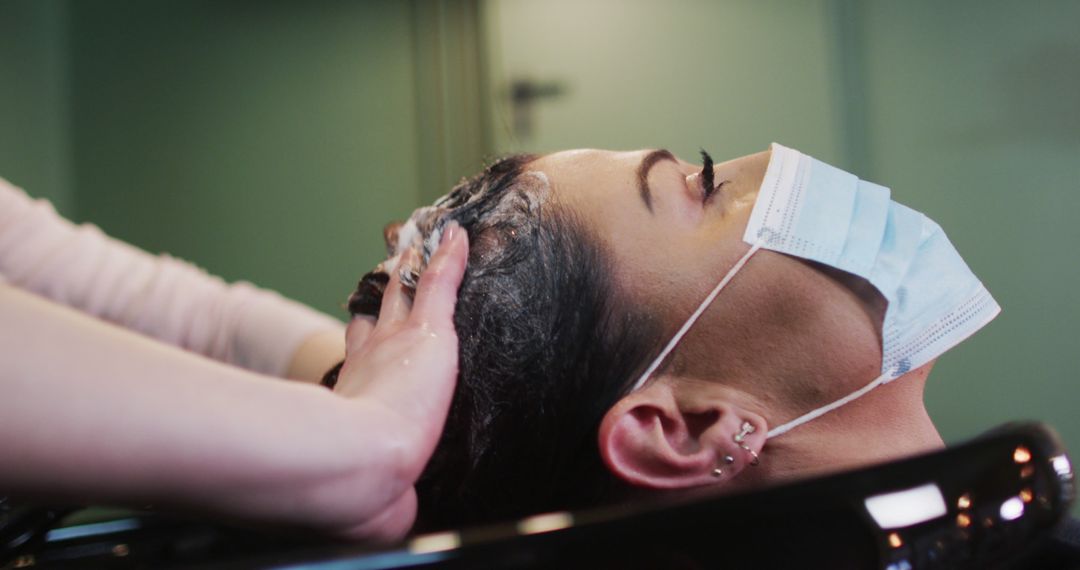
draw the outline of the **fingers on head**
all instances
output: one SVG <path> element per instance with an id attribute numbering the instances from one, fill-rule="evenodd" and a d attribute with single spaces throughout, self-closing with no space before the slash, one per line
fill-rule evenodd
<path id="1" fill-rule="evenodd" d="M 414 301 L 412 318 L 435 327 L 452 327 L 452 320 L 459 287 L 464 275 L 468 257 L 469 246 L 467 232 L 455 222 L 450 222 L 444 230 L 441 243 L 420 279 Z"/>
<path id="2" fill-rule="evenodd" d="M 401 269 L 405 267 L 417 267 L 417 254 L 411 247 L 402 257 L 396 269 L 390 272 L 390 278 L 383 295 L 376 330 L 394 326 L 405 320 L 409 314 L 411 306 L 411 300 L 404 290 L 400 277 Z"/>
<path id="3" fill-rule="evenodd" d="M 357 315 L 352 318 L 346 330 L 346 350 L 349 355 L 364 345 L 375 327 L 376 320 L 374 317 L 366 315 Z"/>

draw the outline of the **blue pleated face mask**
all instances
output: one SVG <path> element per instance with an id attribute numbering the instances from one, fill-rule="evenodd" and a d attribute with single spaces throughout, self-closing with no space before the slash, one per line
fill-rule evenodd
<path id="1" fill-rule="evenodd" d="M 882 328 L 882 362 L 880 375 L 860 390 L 769 431 L 768 436 L 773 438 L 862 396 L 869 391 L 935 359 L 988 323 L 1001 309 L 954 248 L 938 225 L 924 215 L 891 200 L 889 190 L 774 142 L 768 167 L 742 239 L 752 246 L 704 300 L 635 384 L 634 391 L 642 386 L 721 291 L 758 250 L 766 249 L 826 264 L 868 280 L 888 302 Z"/>

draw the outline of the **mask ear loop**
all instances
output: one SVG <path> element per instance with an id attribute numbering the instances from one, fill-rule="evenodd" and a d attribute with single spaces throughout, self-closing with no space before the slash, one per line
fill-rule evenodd
<path id="1" fill-rule="evenodd" d="M 666 358 L 713 301 L 719 293 L 723 289 L 754 254 L 762 247 L 755 243 L 748 252 L 744 254 L 690 316 L 684 324 L 675 334 L 656 358 L 634 384 L 630 392 L 634 392 L 641 388 Z"/>
<path id="2" fill-rule="evenodd" d="M 771 430 L 767 434 L 767 439 L 771 439 L 787 432 L 857 399 L 889 380 L 892 376 L 889 372 L 885 372 L 862 388 L 838 400 L 800 416 L 793 420 Z"/>
<path id="3" fill-rule="evenodd" d="M 761 247 L 756 243 L 736 263 L 689 317 L 632 387 L 631 393 L 640 389 L 672 351 L 723 289 Z M 889 372 L 885 372 L 862 388 L 846 396 L 827 405 L 812 411 L 767 432 L 767 439 L 772 439 L 857 399 L 889 380 L 893 375 Z"/>

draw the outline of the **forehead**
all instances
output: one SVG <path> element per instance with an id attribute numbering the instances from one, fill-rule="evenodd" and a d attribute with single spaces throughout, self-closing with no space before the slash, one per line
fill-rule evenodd
<path id="1" fill-rule="evenodd" d="M 552 189 L 558 201 L 573 206 L 582 206 L 594 201 L 611 199 L 613 195 L 622 194 L 627 190 L 635 187 L 637 169 L 648 150 L 628 151 L 616 151 L 593 149 L 574 149 L 545 155 L 530 163 L 528 170 L 543 172 L 550 180 Z"/>
<path id="2" fill-rule="evenodd" d="M 663 296 L 671 291 L 690 292 L 690 297 L 700 299 L 697 285 L 716 282 L 743 251 L 742 235 L 755 201 L 769 156 L 767 152 L 729 160 L 714 166 L 717 178 L 725 182 L 724 191 L 706 206 L 686 178 L 699 167 L 680 160 L 673 164 L 657 164 L 650 172 L 651 208 L 644 202 L 639 171 L 643 161 L 652 149 L 623 152 L 590 149 L 556 152 L 542 157 L 529 164 L 529 169 L 543 171 L 550 180 L 554 200 L 569 209 L 592 230 L 596 239 L 606 247 L 616 273 L 616 280 L 636 290 L 648 285 L 643 297 Z"/>
<path id="3" fill-rule="evenodd" d="M 615 151 L 592 149 L 577 149 L 550 154 L 539 158 L 529 165 L 529 169 L 543 172 L 549 179 L 554 202 L 573 212 L 576 217 L 587 225 L 593 235 L 606 248 L 616 274 L 616 281 L 634 281 L 642 278 L 643 272 L 653 276 L 664 269 L 649 261 L 653 255 L 663 255 L 662 236 L 671 229 L 660 222 L 647 209 L 639 196 L 637 172 L 642 160 L 649 150 L 629 151 Z"/>
<path id="4" fill-rule="evenodd" d="M 595 174 L 605 172 L 612 172 L 629 166 L 636 167 L 647 150 L 629 151 L 616 151 L 597 149 L 575 149 L 561 151 L 545 155 L 537 159 L 530 164 L 529 169 L 542 171 L 553 174 L 573 177 L 585 174 Z"/>

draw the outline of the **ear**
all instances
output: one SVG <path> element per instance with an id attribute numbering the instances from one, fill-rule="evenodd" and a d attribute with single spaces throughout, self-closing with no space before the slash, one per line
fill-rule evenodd
<path id="1" fill-rule="evenodd" d="M 716 394 L 701 393 L 691 402 L 680 402 L 667 381 L 657 377 L 648 386 L 623 398 L 604 415 L 599 432 L 599 449 L 605 464 L 619 478 L 634 486 L 656 489 L 677 489 L 728 483 L 752 464 L 766 442 L 767 425 L 762 417 L 732 404 Z M 742 432 L 741 442 L 735 439 Z"/>

